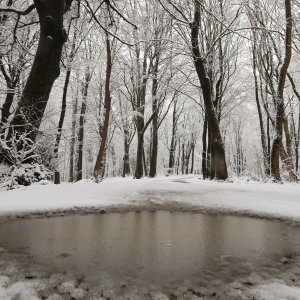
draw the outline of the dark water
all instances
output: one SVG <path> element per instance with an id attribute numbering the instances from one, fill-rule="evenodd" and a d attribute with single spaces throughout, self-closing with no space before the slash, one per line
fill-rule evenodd
<path id="1" fill-rule="evenodd" d="M 196 275 L 207 269 L 218 267 L 217 262 L 220 256 L 227 255 L 255 265 L 267 260 L 278 260 L 284 256 L 300 253 L 300 228 L 290 227 L 280 222 L 252 219 L 243 217 L 213 216 L 189 213 L 153 212 L 131 212 L 133 213 L 58 217 L 54 218 L 12 221 L 0 224 L 0 246 L 15 251 L 24 251 L 31 254 L 34 261 L 44 264 L 52 271 L 71 271 L 79 275 L 98 279 L 102 276 L 111 276 L 115 278 L 124 278 L 129 277 L 158 282 L 168 279 L 182 280 Z"/>

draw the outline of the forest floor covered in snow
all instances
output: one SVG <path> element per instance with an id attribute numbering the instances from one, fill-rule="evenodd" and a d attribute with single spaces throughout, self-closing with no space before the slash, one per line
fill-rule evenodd
<path id="1" fill-rule="evenodd" d="M 281 184 L 236 180 L 229 182 L 205 181 L 193 176 L 180 176 L 176 177 L 160 177 L 153 179 L 134 180 L 127 178 L 108 179 L 99 184 L 86 181 L 70 184 L 53 185 L 45 181 L 25 187 L 10 191 L 0 192 L 0 219 L 8 218 L 36 216 L 50 216 L 66 214 L 85 213 L 121 212 L 125 211 L 154 209 L 168 210 L 191 211 L 206 213 L 231 214 L 285 220 L 300 223 L 300 185 L 289 183 Z"/>
<path id="2" fill-rule="evenodd" d="M 204 181 L 194 176 L 180 176 L 178 177 L 160 177 L 153 179 L 134 180 L 130 179 L 110 179 L 98 184 L 90 182 L 55 185 L 45 182 L 0 193 L 0 220 L 5 221 L 9 219 L 67 215 L 74 214 L 120 212 L 147 210 L 164 210 L 197 212 L 211 214 L 228 214 L 281 220 L 298 227 L 300 223 L 300 185 L 288 183 L 284 184 L 265 183 L 237 180 L 229 182 Z M 141 288 L 129 287 L 125 284 L 119 283 L 118 289 L 110 283 L 96 287 L 68 273 L 62 274 L 51 274 L 31 260 L 30 254 L 22 253 L 12 253 L 0 247 L 0 300 L 17 299 L 47 299 L 51 300 L 74 299 L 150 299 L 154 300 L 181 299 L 255 299 L 259 300 L 284 299 L 300 299 L 300 256 L 286 257 L 258 267 L 232 260 L 232 257 L 221 257 L 220 268 L 217 272 L 209 272 L 203 276 L 200 286 L 192 288 L 187 281 L 175 286 L 162 289 L 154 286 Z"/>

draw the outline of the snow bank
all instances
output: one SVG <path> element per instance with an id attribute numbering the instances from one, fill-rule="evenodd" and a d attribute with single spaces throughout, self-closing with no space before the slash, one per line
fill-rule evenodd
<path id="1" fill-rule="evenodd" d="M 162 177 L 151 179 L 134 180 L 128 178 L 124 179 L 120 178 L 110 179 L 98 184 L 90 182 L 80 182 L 75 184 L 47 185 L 36 184 L 11 191 L 0 192 L 0 215 L 38 213 L 50 211 L 68 210 L 90 208 L 104 208 L 131 205 L 137 207 L 145 205 L 163 208 L 167 209 L 170 204 L 179 206 L 189 207 L 194 210 L 246 214 L 264 217 L 272 217 L 300 221 L 300 185 L 294 184 L 284 184 L 245 182 L 236 182 L 230 183 L 226 182 L 204 181 L 192 176 L 181 176 L 177 177 Z"/>
<path id="2" fill-rule="evenodd" d="M 7 286 L 8 281 L 9 281 L 8 277 L 4 276 L 0 276 L 0 299 L 5 300 L 17 299 L 22 300 L 37 300 L 41 299 L 38 296 L 37 291 L 42 288 L 44 287 L 42 283 L 38 280 L 37 280 L 30 282 L 17 282 Z"/>
<path id="3" fill-rule="evenodd" d="M 300 299 L 300 288 L 298 287 L 292 286 L 288 286 L 282 282 L 278 281 L 279 282 L 273 282 L 255 287 L 250 293 L 251 296 L 253 296 L 253 299 L 262 300 L 295 300 Z"/>

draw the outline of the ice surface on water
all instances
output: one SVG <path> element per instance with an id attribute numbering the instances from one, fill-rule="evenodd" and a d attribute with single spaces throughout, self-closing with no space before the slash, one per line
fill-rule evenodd
<path id="1" fill-rule="evenodd" d="M 96 281 L 114 278 L 126 278 L 136 282 L 140 280 L 157 283 L 175 280 L 192 279 L 208 271 L 231 265 L 234 273 L 234 267 L 238 262 L 255 266 L 263 261 L 282 258 L 300 252 L 298 241 L 300 236 L 297 230 L 279 222 L 252 219 L 243 217 L 213 216 L 188 213 L 174 213 L 162 212 L 136 212 L 121 214 L 117 213 L 102 215 L 69 216 L 61 218 L 40 219 L 16 221 L 0 224 L 0 245 L 6 248 L 31 254 L 34 261 L 44 264 L 53 271 L 58 272 L 68 270 Z"/>

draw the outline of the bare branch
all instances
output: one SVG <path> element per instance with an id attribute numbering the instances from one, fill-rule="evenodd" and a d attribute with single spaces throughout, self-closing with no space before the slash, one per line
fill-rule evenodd
<path id="1" fill-rule="evenodd" d="M 4 8 L 0 8 L 0 14 L 5 13 L 14 13 L 19 15 L 20 16 L 27 15 L 33 11 L 36 7 L 35 4 L 30 5 L 29 7 L 22 11 L 18 10 L 15 9 L 10 7 Z"/>

